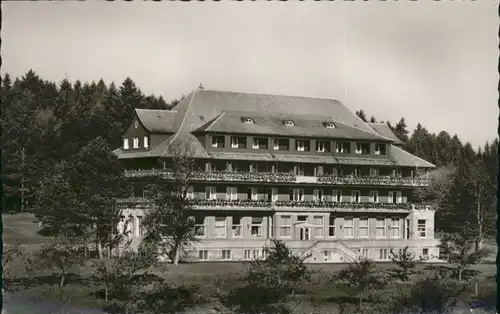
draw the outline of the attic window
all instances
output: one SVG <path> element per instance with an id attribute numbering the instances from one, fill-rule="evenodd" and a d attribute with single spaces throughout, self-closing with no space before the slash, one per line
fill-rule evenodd
<path id="1" fill-rule="evenodd" d="M 290 120 L 286 120 L 288 121 L 285 121 L 285 126 L 289 127 L 294 126 L 294 122 Z"/>
<path id="2" fill-rule="evenodd" d="M 245 123 L 249 123 L 250 124 L 255 122 L 250 118 L 243 118 L 243 122 Z"/>
<path id="3" fill-rule="evenodd" d="M 334 123 L 328 122 L 327 122 L 325 126 L 327 127 L 325 128 L 335 128 L 335 127 Z"/>
<path id="4" fill-rule="evenodd" d="M 138 124 L 139 126 L 138 121 L 135 121 L 135 125 L 134 123 L 135 128 L 138 128 Z"/>

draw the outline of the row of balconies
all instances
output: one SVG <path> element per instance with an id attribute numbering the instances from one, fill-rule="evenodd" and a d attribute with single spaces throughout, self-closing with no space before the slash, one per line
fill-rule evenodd
<path id="1" fill-rule="evenodd" d="M 347 176 L 323 175 L 313 176 L 298 176 L 293 173 L 277 172 L 247 172 L 225 171 L 214 171 L 210 172 L 198 171 L 192 173 L 192 180 L 209 181 L 266 182 L 271 183 L 311 183 L 341 185 L 375 185 L 398 186 L 408 186 L 415 187 L 428 185 L 428 179 L 418 178 L 409 178 L 385 176 L 355 176 L 351 175 Z M 165 170 L 153 169 L 145 170 L 125 170 L 126 177 L 136 177 L 163 176 L 167 179 L 173 179 L 173 173 Z"/>
<path id="2" fill-rule="evenodd" d="M 217 199 L 213 200 L 203 199 L 194 199 L 189 201 L 190 205 L 196 209 L 201 208 L 260 208 L 264 209 L 283 208 L 290 208 L 305 209 L 309 208 L 343 210 L 383 211 L 384 210 L 392 211 L 396 210 L 401 211 L 422 210 L 426 209 L 429 210 L 433 208 L 429 205 L 425 204 L 403 203 L 386 203 L 364 202 L 343 202 L 321 201 L 277 201 L 255 200 L 233 200 Z M 125 204 L 142 204 L 146 205 L 151 204 L 152 200 L 143 198 L 128 198 L 126 199 L 120 199 L 118 203 Z"/>

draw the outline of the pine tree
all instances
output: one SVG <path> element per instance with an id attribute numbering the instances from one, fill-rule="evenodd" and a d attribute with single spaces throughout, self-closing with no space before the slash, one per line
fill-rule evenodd
<path id="1" fill-rule="evenodd" d="M 362 120 L 365 122 L 368 122 L 365 112 L 361 109 L 362 110 L 356 111 L 356 115 Z"/>
<path id="2" fill-rule="evenodd" d="M 393 130 L 394 134 L 404 143 L 408 141 L 409 138 L 408 135 L 407 125 L 403 116 L 398 123 L 396 125 Z"/>

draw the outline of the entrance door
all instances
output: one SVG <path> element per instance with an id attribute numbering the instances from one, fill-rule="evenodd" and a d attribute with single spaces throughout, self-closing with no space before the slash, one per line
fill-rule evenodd
<path id="1" fill-rule="evenodd" d="M 301 227 L 299 228 L 300 240 L 306 241 L 310 240 L 310 228 L 306 227 Z"/>

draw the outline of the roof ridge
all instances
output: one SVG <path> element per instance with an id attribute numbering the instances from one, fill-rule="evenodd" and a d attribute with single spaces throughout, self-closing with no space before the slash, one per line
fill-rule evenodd
<path id="1" fill-rule="evenodd" d="M 193 90 L 191 98 L 186 108 L 184 115 L 177 131 L 170 141 L 166 146 L 164 150 L 162 155 L 165 155 L 167 152 L 170 146 L 177 137 L 179 134 L 186 120 L 187 114 L 190 107 L 196 94 L 197 90 Z"/>
<path id="2" fill-rule="evenodd" d="M 161 109 L 155 109 L 139 108 L 135 108 L 136 111 L 154 111 L 171 112 L 178 112 L 178 110 Z"/>
<path id="3" fill-rule="evenodd" d="M 237 94 L 251 95 L 260 96 L 273 96 L 292 97 L 297 98 L 316 99 L 329 100 L 337 102 L 343 104 L 343 103 L 336 99 L 332 98 L 323 97 L 303 96 L 292 95 L 280 94 L 257 93 L 245 92 L 239 92 L 224 90 L 208 89 L 205 89 L 201 90 L 197 90 L 202 93 L 207 91 L 212 92 L 219 92 Z"/>

